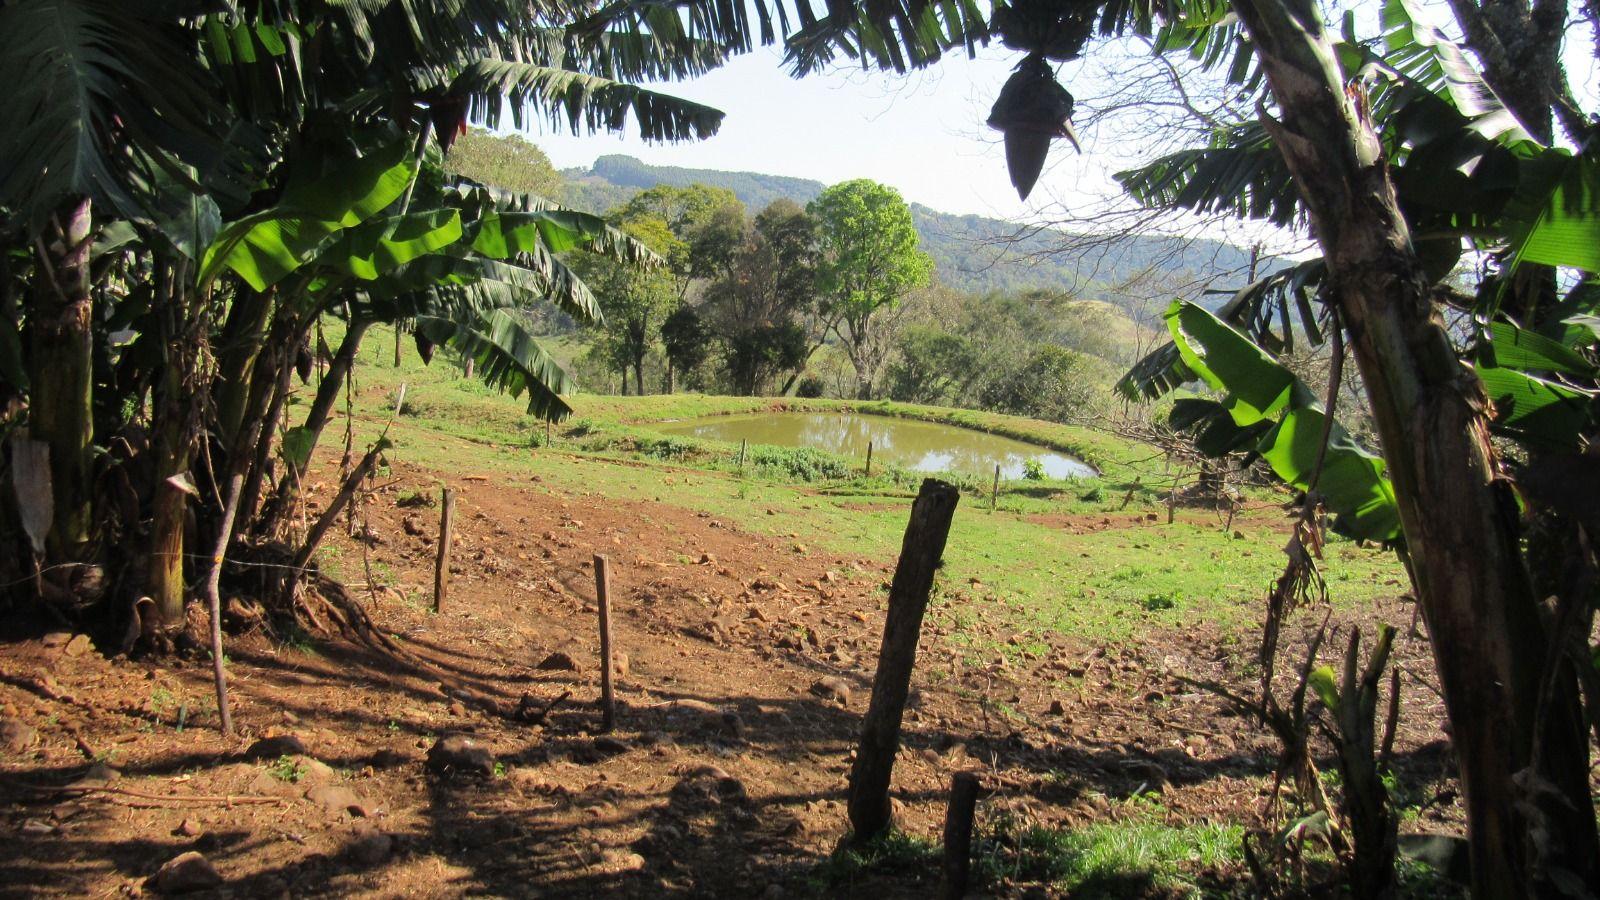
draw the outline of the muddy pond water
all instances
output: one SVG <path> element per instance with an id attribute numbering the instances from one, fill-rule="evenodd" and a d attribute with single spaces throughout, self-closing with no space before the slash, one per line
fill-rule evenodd
<path id="1" fill-rule="evenodd" d="M 982 476 L 992 474 L 997 464 L 1004 479 L 1022 478 L 1027 460 L 1038 460 L 1048 478 L 1088 477 L 1096 474 L 1094 468 L 1068 455 L 1025 442 L 960 427 L 893 417 L 840 413 L 780 412 L 715 416 L 665 423 L 654 427 L 661 433 L 717 440 L 825 450 L 864 461 L 870 441 L 875 463 L 890 463 L 912 471 L 935 472 L 950 471 Z"/>

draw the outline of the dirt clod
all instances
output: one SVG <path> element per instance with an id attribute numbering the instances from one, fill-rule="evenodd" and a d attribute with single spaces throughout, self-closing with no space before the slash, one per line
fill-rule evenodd
<path id="1" fill-rule="evenodd" d="M 8 718 L 0 720 L 0 751 L 13 755 L 25 752 L 38 743 L 38 734 L 36 729 L 16 719 Z"/>
<path id="2" fill-rule="evenodd" d="M 842 706 L 848 706 L 851 696 L 851 689 L 848 683 L 837 677 L 828 676 L 818 680 L 811 685 L 810 692 L 815 695 L 838 703 Z"/>
<path id="3" fill-rule="evenodd" d="M 306 755 L 308 751 L 304 743 L 298 736 L 291 734 L 283 734 L 263 738 L 253 743 L 246 750 L 244 755 L 247 760 L 274 760 L 284 756 Z"/>
<path id="4" fill-rule="evenodd" d="M 568 653 L 557 651 L 549 654 L 537 665 L 537 669 L 547 671 L 578 671 L 578 666 L 576 662 Z"/>
<path id="5" fill-rule="evenodd" d="M 214 866 L 205 856 L 197 851 L 188 851 L 173 858 L 162 865 L 152 880 L 151 886 L 156 892 L 166 894 L 180 894 L 209 889 L 219 886 L 223 879 Z"/>
<path id="6" fill-rule="evenodd" d="M 461 773 L 484 775 L 493 775 L 495 766 L 494 754 L 470 738 L 460 735 L 449 735 L 438 740 L 428 752 L 427 764 L 429 769 L 442 774 Z"/>

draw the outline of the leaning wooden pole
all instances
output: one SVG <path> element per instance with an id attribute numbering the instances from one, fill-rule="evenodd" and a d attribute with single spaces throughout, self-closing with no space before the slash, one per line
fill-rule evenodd
<path id="1" fill-rule="evenodd" d="M 223 515 L 206 582 L 206 595 L 210 624 L 210 641 L 213 664 L 213 675 L 222 735 L 230 737 L 234 734 L 228 698 L 224 666 L 220 614 L 220 575 L 225 555 L 231 536 L 244 480 L 243 473 L 238 473 L 230 479 Z"/>
<path id="2" fill-rule="evenodd" d="M 847 808 L 855 842 L 864 842 L 881 834 L 892 824 L 889 791 L 894 758 L 899 746 L 899 733 L 909 688 L 922 621 L 947 539 L 960 492 L 952 485 L 933 479 L 924 480 L 912 508 L 898 564 L 890 589 L 887 618 L 872 693 L 850 779 Z"/>
<path id="3" fill-rule="evenodd" d="M 608 557 L 597 554 L 593 558 L 597 599 L 600 640 L 602 730 L 609 733 L 615 727 L 616 710 L 614 690 L 614 676 L 613 653 L 610 607 L 610 579 Z"/>
<path id="4" fill-rule="evenodd" d="M 450 559 L 453 530 L 454 493 L 452 489 L 444 488 L 442 495 L 440 529 L 438 540 L 435 572 L 433 612 L 437 614 L 443 611 L 448 589 Z"/>
<path id="5" fill-rule="evenodd" d="M 872 470 L 873 446 L 873 442 L 869 440 L 866 456 L 865 471 L 865 476 L 870 478 Z"/>
<path id="6" fill-rule="evenodd" d="M 977 776 L 974 772 L 958 772 L 952 778 L 944 828 L 944 850 L 942 878 L 939 893 L 940 900 L 958 900 L 965 896 L 969 884 L 972 852 L 971 843 L 979 784 Z"/>

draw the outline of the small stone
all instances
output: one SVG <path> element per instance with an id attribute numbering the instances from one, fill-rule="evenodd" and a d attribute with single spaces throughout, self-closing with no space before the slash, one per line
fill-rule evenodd
<path id="1" fill-rule="evenodd" d="M 303 742 L 298 736 L 291 734 L 283 734 L 260 739 L 253 743 L 245 752 L 245 758 L 249 760 L 275 760 L 283 756 L 304 755 L 308 752 Z"/>
<path id="2" fill-rule="evenodd" d="M 332 812 L 347 814 L 353 817 L 362 818 L 369 816 L 371 811 L 368 806 L 349 789 L 336 785 L 318 785 L 308 790 L 305 794 L 306 799 L 318 804 Z"/>
<path id="3" fill-rule="evenodd" d="M 22 753 L 30 749 L 37 744 L 39 738 L 36 729 L 14 718 L 0 719 L 0 751 L 13 755 Z"/>
<path id="4" fill-rule="evenodd" d="M 838 703 L 843 706 L 848 706 L 851 696 L 851 689 L 848 683 L 838 677 L 828 676 L 815 681 L 810 688 L 810 692 L 815 695 Z"/>
<path id="5" fill-rule="evenodd" d="M 152 880 L 152 885 L 157 892 L 167 894 L 187 893 L 217 887 L 222 883 L 222 878 L 213 865 L 204 855 L 196 851 L 189 851 L 175 857 L 162 865 Z"/>
<path id="6" fill-rule="evenodd" d="M 452 702 L 446 707 L 451 716 L 462 717 L 467 715 L 467 709 L 465 705 L 458 700 Z"/>
<path id="7" fill-rule="evenodd" d="M 203 833 L 203 829 L 197 820 L 190 818 L 185 818 L 172 833 L 178 836 L 192 838 L 197 837 Z"/>
<path id="8" fill-rule="evenodd" d="M 631 748 L 627 743 L 617 738 L 609 736 L 602 736 L 595 739 L 593 745 L 595 750 L 608 755 L 617 755 L 628 752 Z"/>
<path id="9" fill-rule="evenodd" d="M 71 640 L 73 636 L 70 632 L 51 632 L 43 636 L 40 643 L 46 648 L 53 649 L 65 646 Z"/>
<path id="10" fill-rule="evenodd" d="M 537 665 L 537 669 L 547 671 L 578 671 L 578 665 L 570 655 L 564 652 L 557 651 L 549 654 Z"/>
<path id="11" fill-rule="evenodd" d="M 451 735 L 439 739 L 428 752 L 427 767 L 432 770 L 441 773 L 461 772 L 488 776 L 494 774 L 495 760 L 490 751 L 471 739 L 461 735 Z"/>
<path id="12" fill-rule="evenodd" d="M 37 819 L 26 819 L 20 828 L 23 834 L 31 836 L 42 836 L 51 834 L 56 831 L 56 827 L 50 823 Z"/>
<path id="13" fill-rule="evenodd" d="M 1048 712 L 1052 715 L 1062 715 L 1065 713 L 1065 709 L 1064 705 L 1060 699 L 1052 699 Z"/>
<path id="14" fill-rule="evenodd" d="M 88 654 L 93 648 L 92 642 L 86 635 L 76 634 L 66 644 L 63 651 L 66 656 L 77 658 Z"/>

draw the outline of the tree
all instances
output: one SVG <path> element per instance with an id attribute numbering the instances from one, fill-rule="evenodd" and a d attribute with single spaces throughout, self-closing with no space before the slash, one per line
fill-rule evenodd
<path id="1" fill-rule="evenodd" d="M 675 390 L 678 376 L 689 377 L 711 354 L 714 336 L 696 309 L 686 304 L 682 304 L 662 322 L 661 337 L 664 351 L 668 362 L 667 385 L 666 389 L 669 394 Z"/>
<path id="2" fill-rule="evenodd" d="M 607 345 L 617 360 L 632 369 L 636 394 L 645 395 L 644 361 L 660 340 L 662 324 L 678 301 L 671 273 L 665 269 L 643 270 L 600 257 L 590 257 L 576 264 L 584 280 L 595 292 L 605 317 L 596 327 L 602 331 Z M 679 243 L 663 219 L 648 213 L 620 222 L 621 229 L 665 258 L 671 259 Z"/>
<path id="3" fill-rule="evenodd" d="M 455 140 L 445 163 L 446 171 L 515 193 L 558 199 L 563 196 L 565 185 L 564 180 L 542 149 L 521 135 L 495 135 L 479 129 L 470 129 Z"/>
<path id="4" fill-rule="evenodd" d="M 1016 369 L 994 373 L 981 387 L 979 397 L 982 408 L 1059 422 L 1082 423 L 1105 409 L 1109 399 L 1109 387 L 1114 380 L 1113 370 L 1104 360 L 1059 346 L 1045 344 L 1032 349 Z"/>
<path id="5" fill-rule="evenodd" d="M 543 13 L 516 4 L 477 4 L 470 8 L 394 2 L 351 4 L 118 4 L 92 0 L 8 0 L 0 5 L 0 71 L 17 85 L 0 107 L 0 240 L 12 277 L 36 286 L 26 306 L 5 305 L 0 373 L 27 405 L 7 426 L 24 426 L 42 443 L 56 494 L 42 512 L 55 534 L 27 537 L 45 555 L 38 593 L 91 627 L 126 615 L 98 599 L 148 595 L 134 612 L 156 645 L 184 622 L 188 522 L 214 527 L 232 474 L 246 474 L 236 532 L 262 529 L 273 517 L 256 517 L 259 490 L 280 457 L 290 470 L 303 465 L 321 424 L 277 441 L 293 370 L 319 320 L 334 313 L 352 315 L 351 347 L 373 315 L 401 315 L 474 356 L 484 377 L 559 416 L 561 373 L 505 309 L 543 297 L 565 302 L 588 297 L 552 249 L 607 246 L 640 262 L 655 258 L 589 217 L 552 211 L 549 204 L 463 191 L 436 164 L 469 120 L 488 126 L 538 110 L 574 127 L 616 128 L 635 120 L 647 136 L 668 140 L 711 133 L 721 113 L 620 81 L 703 72 L 723 59 L 714 48 L 611 47 L 605 31 L 565 40 Z M 125 488 L 115 499 L 93 490 L 98 470 Z M 127 347 L 112 347 L 112 332 L 135 335 Z"/>
<path id="6" fill-rule="evenodd" d="M 843 345 L 856 371 L 858 398 L 869 398 L 888 348 L 884 342 L 874 340 L 875 315 L 899 302 L 908 292 L 926 283 L 932 270 L 932 259 L 918 249 L 918 240 L 909 209 L 896 190 L 863 178 L 829 187 L 807 209 L 817 221 L 822 260 L 820 278 L 826 320 Z"/>
<path id="7" fill-rule="evenodd" d="M 769 377 L 803 367 L 807 354 L 805 334 L 798 317 L 813 300 L 817 260 L 814 220 L 795 203 L 781 199 L 773 202 L 750 222 L 738 221 L 738 229 L 730 218 L 719 212 L 694 234 L 694 257 L 700 270 L 716 275 L 704 292 L 702 303 L 708 323 L 724 345 L 724 360 L 735 391 L 752 395 L 763 390 Z"/>

